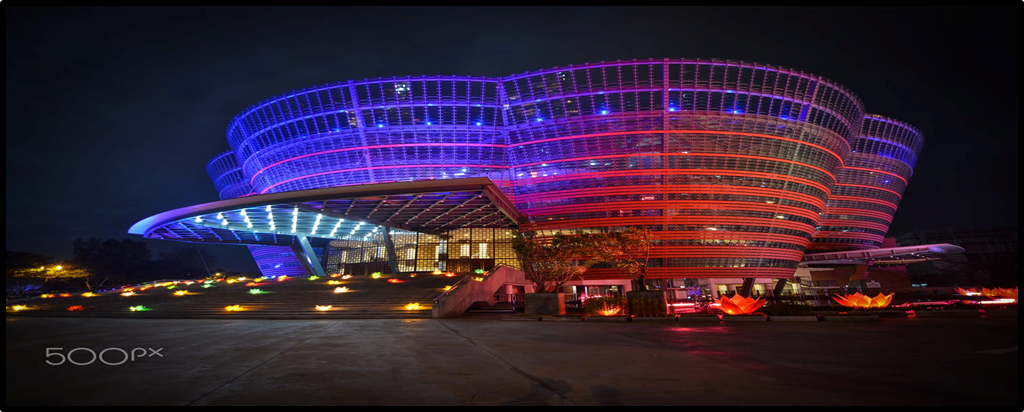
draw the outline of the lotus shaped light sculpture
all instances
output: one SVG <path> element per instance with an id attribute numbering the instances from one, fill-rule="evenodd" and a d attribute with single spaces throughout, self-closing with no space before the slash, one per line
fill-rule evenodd
<path id="1" fill-rule="evenodd" d="M 714 302 L 719 304 L 721 310 L 730 315 L 748 315 L 761 308 L 765 303 L 765 298 L 760 298 L 756 299 L 748 297 L 743 297 L 739 295 L 735 295 L 731 297 L 725 297 Z"/>
<path id="2" fill-rule="evenodd" d="M 959 294 L 967 296 L 985 296 L 995 298 L 1011 299 L 1018 300 L 1018 288 L 1016 287 L 1012 289 L 1004 288 L 996 288 L 992 289 L 984 288 L 978 290 L 974 288 L 969 289 L 957 288 L 955 289 Z"/>
<path id="3" fill-rule="evenodd" d="M 894 292 L 887 295 L 880 293 L 873 298 L 857 292 L 851 295 L 849 294 L 842 296 L 837 295 L 832 298 L 842 306 L 854 308 L 881 308 L 888 307 L 891 303 Z"/>

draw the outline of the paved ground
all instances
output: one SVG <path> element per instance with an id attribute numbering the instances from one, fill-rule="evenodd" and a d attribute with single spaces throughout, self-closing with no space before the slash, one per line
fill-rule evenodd
<path id="1" fill-rule="evenodd" d="M 866 323 L 794 322 L 679 323 L 675 322 L 567 322 L 501 321 L 499 315 L 477 314 L 451 319 L 378 320 L 234 320 L 90 319 L 6 317 L 6 405 L 632 405 L 860 405 L 1011 406 L 1018 410 L 1018 318 L 885 319 Z M 158 353 L 126 361 L 117 349 L 107 350 L 101 361 L 90 354 L 110 348 L 151 348 Z"/>

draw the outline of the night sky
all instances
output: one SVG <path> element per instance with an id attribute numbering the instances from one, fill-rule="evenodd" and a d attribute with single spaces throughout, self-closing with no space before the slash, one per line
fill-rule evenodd
<path id="1" fill-rule="evenodd" d="M 904 121 L 923 131 L 926 143 L 889 234 L 896 235 L 912 230 L 1017 225 L 1018 155 L 1018 5 L 1004 7 L 810 8 L 768 7 L 551 7 L 421 8 L 389 7 L 279 8 L 123 7 L 115 8 L 6 6 L 6 151 L 7 249 L 69 259 L 76 238 L 142 239 L 126 232 L 136 221 L 170 209 L 219 200 L 204 167 L 213 156 L 228 149 L 224 131 L 233 117 L 248 106 L 291 90 L 343 80 L 412 75 L 506 76 L 544 68 L 591 62 L 656 58 L 722 58 L 788 67 L 833 79 L 860 97 L 867 111 Z M 207 245 L 226 269 L 255 270 L 243 246 Z M 149 241 L 155 253 L 188 244 Z"/>

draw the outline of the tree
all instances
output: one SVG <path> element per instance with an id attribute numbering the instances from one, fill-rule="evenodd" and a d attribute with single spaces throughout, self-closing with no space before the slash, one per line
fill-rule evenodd
<path id="1" fill-rule="evenodd" d="M 597 258 L 612 265 L 622 273 L 634 280 L 636 290 L 648 290 L 645 282 L 650 260 L 651 248 L 653 241 L 653 233 L 649 228 L 631 227 L 625 230 L 594 234 L 587 234 L 592 238 L 589 243 L 596 244 Z"/>
<path id="2" fill-rule="evenodd" d="M 102 240 L 94 237 L 87 240 L 77 239 L 73 242 L 73 256 L 70 262 L 73 266 L 81 268 L 89 272 L 90 276 L 85 279 L 87 288 L 98 287 L 110 280 L 124 281 L 151 265 L 151 253 L 146 242 L 124 239 L 119 241 L 114 239 Z"/>
<path id="3" fill-rule="evenodd" d="M 85 279 L 88 288 L 91 273 L 81 268 L 67 266 L 53 263 L 50 259 L 41 261 L 33 261 L 31 266 L 27 266 L 28 261 L 22 261 L 20 266 L 8 263 L 6 269 L 6 286 L 8 297 L 20 297 L 32 290 L 37 289 L 50 282 L 56 282 L 79 279 Z"/>
<path id="4" fill-rule="evenodd" d="M 550 237 L 542 237 L 530 232 L 519 232 L 513 238 L 513 246 L 526 277 L 535 284 L 537 293 L 556 292 L 566 283 L 582 273 L 596 262 L 593 249 L 588 237 L 580 235 L 565 235 L 560 233 Z"/>

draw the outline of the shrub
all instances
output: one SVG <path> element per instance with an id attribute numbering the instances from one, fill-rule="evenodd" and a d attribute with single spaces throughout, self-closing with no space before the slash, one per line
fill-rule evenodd
<path id="1" fill-rule="evenodd" d="M 815 315 L 815 308 L 812 306 L 798 304 L 785 302 L 774 302 L 769 305 L 764 306 L 758 311 L 769 316 L 792 316 Z"/>
<path id="2" fill-rule="evenodd" d="M 629 306 L 629 314 L 638 317 L 650 317 L 667 316 L 667 310 L 666 301 L 662 298 L 634 297 L 628 300 Z"/>

